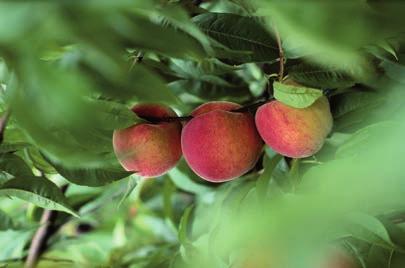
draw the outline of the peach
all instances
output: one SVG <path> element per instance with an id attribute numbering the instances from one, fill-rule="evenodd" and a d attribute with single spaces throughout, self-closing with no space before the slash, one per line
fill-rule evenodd
<path id="1" fill-rule="evenodd" d="M 350 254 L 345 251 L 341 249 L 334 249 L 334 250 L 330 252 L 325 256 L 323 261 L 320 265 L 319 268 L 357 268 L 358 266 L 355 260 Z"/>
<path id="2" fill-rule="evenodd" d="M 238 104 L 230 102 L 218 101 L 204 104 L 196 108 L 191 114 L 194 118 L 189 121 L 185 126 L 182 132 L 181 143 L 184 156 L 186 161 L 192 170 L 203 179 L 213 182 L 221 182 L 231 180 L 242 175 L 251 169 L 257 161 L 262 149 L 263 144 L 256 130 L 254 122 L 254 118 L 249 112 L 237 112 L 233 111 L 242 107 Z"/>
<path id="3" fill-rule="evenodd" d="M 115 153 L 119 161 L 125 170 L 135 172 L 141 176 L 146 177 L 154 177 L 162 175 L 175 166 L 181 156 L 181 129 L 182 127 L 180 122 L 164 122 L 156 124 L 146 123 L 139 123 L 125 129 L 115 130 L 113 136 L 113 145 Z M 131 109 L 141 118 L 160 118 L 176 116 L 176 113 L 171 109 L 165 106 L 158 104 L 138 104 Z"/>
<path id="4" fill-rule="evenodd" d="M 277 152 L 285 156 L 296 158 L 301 158 L 311 156 L 320 150 L 333 125 L 333 121 L 328 101 L 326 97 L 322 96 L 309 107 L 299 109 L 291 107 L 279 101 L 272 101 L 260 107 L 257 111 L 255 119 L 257 128 L 259 133 L 267 145 Z"/>

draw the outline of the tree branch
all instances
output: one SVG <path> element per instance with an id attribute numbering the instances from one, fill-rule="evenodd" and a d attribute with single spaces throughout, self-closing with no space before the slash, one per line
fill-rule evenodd
<path id="1" fill-rule="evenodd" d="M 181 117 L 141 117 L 141 118 L 146 120 L 152 123 L 166 123 L 177 122 L 188 121 L 192 119 L 194 117 L 192 116 L 183 116 Z"/>
<path id="2" fill-rule="evenodd" d="M 246 106 L 240 108 L 235 110 L 231 110 L 234 112 L 250 112 L 254 111 L 259 107 L 264 104 L 268 102 L 269 100 L 266 99 L 266 100 L 259 101 Z"/>
<path id="3" fill-rule="evenodd" d="M 47 242 L 52 235 L 58 230 L 59 226 L 56 226 L 55 223 L 58 215 L 58 211 L 48 210 L 44 210 L 41 219 L 40 223 L 41 225 L 34 235 L 29 249 L 27 258 L 25 264 L 25 268 L 34 268 L 36 265 L 41 255 L 46 251 L 47 247 Z M 62 187 L 61 190 L 64 194 L 68 188 L 68 184 Z"/>
<path id="4" fill-rule="evenodd" d="M 282 47 L 281 39 L 277 28 L 273 22 L 273 26 L 276 39 L 279 51 L 279 73 L 278 75 L 279 81 L 282 81 L 284 76 L 284 70 L 285 58 L 284 51 Z"/>
<path id="5" fill-rule="evenodd" d="M 25 265 L 26 268 L 31 268 L 35 267 L 38 260 L 40 256 L 44 251 L 45 247 L 48 237 L 49 230 L 51 229 L 52 222 L 56 219 L 57 211 L 45 210 L 42 216 L 40 221 L 41 227 L 37 231 L 34 236 L 31 243 Z"/>
<path id="6" fill-rule="evenodd" d="M 166 123 L 175 122 L 180 122 L 187 121 L 191 120 L 194 117 L 190 115 L 189 116 L 175 117 L 162 117 L 164 118 L 156 117 L 142 117 L 142 119 L 144 119 L 152 123 L 163 123 L 168 122 Z M 230 111 L 239 113 L 246 112 L 250 112 L 254 111 L 260 106 L 268 102 L 270 100 L 262 100 L 240 108 Z"/>
<path id="7" fill-rule="evenodd" d="M 10 110 L 7 110 L 0 119 L 0 145 L 3 141 L 4 137 L 4 133 L 8 120 L 10 116 Z"/>

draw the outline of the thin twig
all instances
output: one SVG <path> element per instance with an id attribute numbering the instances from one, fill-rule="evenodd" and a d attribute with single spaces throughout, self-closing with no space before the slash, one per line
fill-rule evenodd
<path id="1" fill-rule="evenodd" d="M 175 117 L 142 117 L 142 119 L 144 119 L 152 123 L 166 123 L 177 122 L 188 121 L 190 120 L 194 117 L 190 115 L 189 116 Z M 239 113 L 246 112 L 251 112 L 255 110 L 260 106 L 268 102 L 270 100 L 262 100 L 240 108 L 230 111 Z"/>
<path id="2" fill-rule="evenodd" d="M 41 226 L 37 231 L 34 236 L 31 243 L 26 261 L 25 266 L 25 267 L 30 268 L 32 268 L 36 266 L 37 261 L 39 257 L 42 253 L 44 246 L 46 243 L 47 234 L 56 215 L 56 211 L 46 210 L 45 210 L 41 218 L 41 223 L 40 221 Z"/>
<path id="3" fill-rule="evenodd" d="M 283 51 L 280 35 L 277 28 L 273 22 L 273 26 L 276 39 L 279 51 L 279 71 L 278 78 L 279 76 L 279 81 L 282 81 L 284 76 L 284 68 L 285 60 L 284 49 Z"/>
<path id="4" fill-rule="evenodd" d="M 181 117 L 142 117 L 142 119 L 144 119 L 152 123 L 166 123 L 177 122 L 188 121 L 192 119 L 194 117 L 192 116 L 183 116 Z"/>
<path id="5" fill-rule="evenodd" d="M 34 268 L 36 265 L 38 260 L 42 254 L 46 251 L 47 243 L 48 239 L 57 231 L 59 227 L 54 224 L 58 216 L 58 212 L 53 210 L 44 210 L 40 222 L 41 226 L 35 233 L 29 248 L 28 255 L 25 264 L 25 268 Z M 66 192 L 68 185 L 66 185 L 61 188 L 62 193 Z"/>
<path id="6" fill-rule="evenodd" d="M 232 111 L 234 112 L 247 112 L 254 111 L 260 106 L 268 102 L 270 100 L 262 100 L 264 101 L 259 101 L 243 107 L 242 107 L 238 109 Z"/>
<path id="7" fill-rule="evenodd" d="M 0 119 L 0 145 L 3 142 L 5 129 L 9 118 L 10 116 L 10 110 L 7 110 Z"/>

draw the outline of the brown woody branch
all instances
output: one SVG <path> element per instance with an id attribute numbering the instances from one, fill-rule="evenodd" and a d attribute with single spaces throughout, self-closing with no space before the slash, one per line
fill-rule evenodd
<path id="1" fill-rule="evenodd" d="M 259 107 L 264 104 L 268 102 L 269 100 L 266 99 L 266 100 L 259 101 L 246 106 L 240 108 L 235 110 L 232 111 L 234 112 L 253 112 Z"/>
<path id="2" fill-rule="evenodd" d="M 49 239 L 52 235 L 56 233 L 60 226 L 54 225 L 58 215 L 58 212 L 53 210 L 44 210 L 40 222 L 41 225 L 34 235 L 33 239 L 32 239 L 25 264 L 25 268 L 32 268 L 36 267 L 36 265 L 41 255 L 46 251 L 47 247 L 47 243 Z M 67 191 L 68 185 L 64 185 L 61 189 L 63 193 Z"/>
<path id="3" fill-rule="evenodd" d="M 166 123 L 175 122 L 180 122 L 192 120 L 193 116 L 183 116 L 181 117 L 162 117 L 164 118 L 156 117 L 142 117 L 142 119 L 144 119 L 152 123 L 161 123 L 168 122 Z M 234 112 L 240 112 L 238 113 L 247 112 L 251 112 L 255 111 L 258 107 L 268 102 L 270 100 L 262 100 L 240 108 L 231 111 Z"/>
<path id="4" fill-rule="evenodd" d="M 9 110 L 7 111 L 6 111 L 0 119 L 0 145 L 3 142 L 5 129 L 9 118 L 10 116 L 10 110 Z"/>
<path id="5" fill-rule="evenodd" d="M 152 123 L 163 123 L 180 122 L 192 120 L 193 116 L 183 116 L 181 117 L 142 117 L 142 119 L 144 119 Z"/>

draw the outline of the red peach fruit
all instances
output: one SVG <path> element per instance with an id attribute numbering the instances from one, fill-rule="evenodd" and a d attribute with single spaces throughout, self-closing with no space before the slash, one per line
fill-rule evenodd
<path id="1" fill-rule="evenodd" d="M 115 153 L 119 161 L 125 170 L 135 172 L 141 176 L 146 177 L 154 177 L 162 175 L 175 166 L 181 156 L 181 146 L 180 142 L 181 136 L 181 123 L 177 122 L 164 122 L 156 124 L 146 123 L 140 123 L 128 128 L 114 131 L 113 138 L 113 145 Z M 168 107 L 158 104 L 138 104 L 131 109 L 141 118 L 160 118 L 176 116 L 176 113 Z"/>
<path id="2" fill-rule="evenodd" d="M 291 107 L 279 101 L 272 101 L 260 107 L 257 111 L 255 119 L 257 128 L 260 135 L 268 146 L 269 146 L 275 151 L 285 156 L 293 158 L 303 158 L 313 155 L 321 149 L 327 136 L 331 130 L 333 122 L 328 100 L 323 96 L 317 100 L 311 106 L 304 108 L 297 108 Z"/>
<path id="3" fill-rule="evenodd" d="M 256 130 L 253 116 L 247 112 L 237 112 L 233 111 L 242 107 L 238 104 L 230 102 L 218 101 L 204 104 L 196 108 L 192 113 L 193 118 L 187 123 L 183 129 L 181 140 L 182 148 L 185 159 L 193 171 L 202 178 L 208 181 L 215 182 L 222 182 L 231 180 L 242 175 L 251 169 L 257 161 L 263 145 L 259 135 Z"/>

